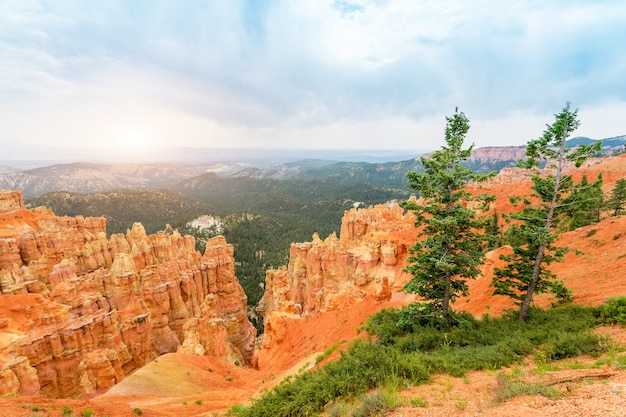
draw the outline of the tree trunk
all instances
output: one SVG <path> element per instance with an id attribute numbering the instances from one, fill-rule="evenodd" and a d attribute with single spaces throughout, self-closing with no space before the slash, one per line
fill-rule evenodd
<path id="1" fill-rule="evenodd" d="M 550 231 L 552 227 L 557 200 L 559 193 L 560 183 L 562 175 L 567 135 L 568 131 L 568 125 L 566 120 L 563 130 L 558 156 L 554 187 L 552 196 L 547 216 L 545 222 L 546 239 L 549 239 Z M 527 316 L 541 270 L 541 265 L 543 261 L 545 249 L 547 245 L 547 241 L 543 241 L 539 246 L 534 266 L 532 278 L 520 310 L 519 321 L 522 322 L 526 321 Z"/>
<path id="2" fill-rule="evenodd" d="M 449 310 L 450 306 L 450 293 L 451 281 L 451 277 L 449 272 L 446 273 L 446 274 L 444 290 L 444 295 L 442 304 L 442 308 L 443 312 L 447 312 Z"/>
<path id="3" fill-rule="evenodd" d="M 541 244 L 539 248 L 535 262 L 533 272 L 533 278 L 526 292 L 526 294 L 520 310 L 519 321 L 521 322 L 525 322 L 527 318 L 531 302 L 532 302 L 533 296 L 538 278 L 543 257 L 545 250 L 545 244 Z"/>

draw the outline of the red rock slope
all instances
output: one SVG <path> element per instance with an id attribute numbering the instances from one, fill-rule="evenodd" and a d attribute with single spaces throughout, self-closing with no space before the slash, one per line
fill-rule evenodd
<path id="1" fill-rule="evenodd" d="M 407 251 L 417 236 L 412 213 L 405 213 L 395 202 L 372 208 L 346 211 L 343 219 L 340 239 L 333 235 L 322 241 L 315 235 L 312 242 L 292 244 L 289 265 L 285 268 L 267 271 L 266 292 L 258 308 L 264 313 L 266 330 L 258 357 L 260 367 L 277 364 L 276 355 L 281 352 L 286 359 L 290 356 L 281 345 L 288 335 L 286 328 L 297 328 L 296 322 L 306 317 L 306 332 L 312 334 L 331 332 L 327 325 L 321 329 L 315 328 L 315 317 L 321 313 L 328 313 L 339 319 L 356 305 L 364 301 L 371 306 L 370 315 L 387 304 L 380 301 L 410 301 L 414 298 L 399 292 L 411 276 L 402 271 L 406 264 Z M 569 254 L 565 262 L 553 264 L 552 269 L 573 291 L 574 301 L 583 304 L 598 304 L 615 295 L 626 295 L 626 279 L 622 271 L 626 270 L 626 218 L 609 217 L 597 224 L 563 234 L 558 244 L 582 251 L 582 255 Z M 477 315 L 487 312 L 498 314 L 507 309 L 514 308 L 512 301 L 504 296 L 492 296 L 493 267 L 502 266 L 499 256 L 508 248 L 501 248 L 487 254 L 482 276 L 475 280 L 468 280 L 470 295 L 456 301 L 455 308 Z M 501 214 L 514 211 L 508 196 L 529 194 L 531 185 L 529 173 L 519 169 L 511 168 L 505 170 L 492 181 L 474 191 L 494 194 L 497 198 L 491 209 Z M 604 191 L 609 193 L 617 179 L 626 177 L 626 154 L 616 157 L 590 161 L 585 167 L 572 171 L 577 179 L 585 172 L 592 182 L 601 172 L 604 178 Z M 535 301 L 537 305 L 549 305 L 552 299 L 538 296 Z M 350 329 L 345 329 L 345 334 L 352 334 Z"/>

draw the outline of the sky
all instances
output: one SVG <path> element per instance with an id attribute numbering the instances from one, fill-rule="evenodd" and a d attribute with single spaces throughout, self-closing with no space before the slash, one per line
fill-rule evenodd
<path id="1" fill-rule="evenodd" d="M 598 139 L 626 134 L 626 3 L 622 0 L 522 0 L 227 0 L 0 0 L 0 142 L 5 156 L 35 149 L 70 153 L 79 149 L 98 155 L 158 153 L 175 146 L 194 147 L 319 149 L 435 149 L 444 144 L 445 117 L 459 108 L 471 121 L 466 143 L 481 146 L 522 145 L 538 136 L 569 100 L 578 109 L 581 125 L 575 135 Z"/>

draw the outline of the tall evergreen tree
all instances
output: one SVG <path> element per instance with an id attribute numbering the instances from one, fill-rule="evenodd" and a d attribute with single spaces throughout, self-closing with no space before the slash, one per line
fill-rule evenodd
<path id="1" fill-rule="evenodd" d="M 617 180 L 615 185 L 611 193 L 611 195 L 607 204 L 609 208 L 613 210 L 613 215 L 617 216 L 622 214 L 624 207 L 626 204 L 626 179 L 621 178 Z"/>
<path id="2" fill-rule="evenodd" d="M 468 118 L 457 109 L 453 117 L 446 117 L 445 139 L 446 145 L 428 157 L 420 158 L 424 168 L 424 173 L 407 172 L 408 187 L 417 192 L 422 200 L 418 202 L 411 201 L 403 203 L 405 207 L 415 212 L 417 219 L 415 225 L 420 229 L 417 242 L 411 246 L 407 269 L 414 277 L 404 287 L 405 291 L 418 294 L 430 302 L 430 306 L 435 312 L 446 313 L 450 310 L 450 305 L 458 296 L 467 294 L 466 279 L 476 277 L 480 273 L 478 266 L 483 262 L 484 238 L 482 232 L 486 223 L 478 217 L 472 201 L 480 200 L 484 202 L 492 200 L 485 195 L 474 197 L 465 189 L 469 181 L 480 182 L 489 178 L 494 174 L 479 174 L 462 166 L 461 162 L 469 158 L 473 145 L 466 149 L 462 149 L 463 143 L 470 126 Z"/>
<path id="3" fill-rule="evenodd" d="M 578 127 L 577 110 L 571 110 L 569 101 L 552 124 L 548 125 L 540 138 L 528 142 L 526 150 L 527 159 L 520 162 L 518 166 L 535 171 L 532 177 L 533 185 L 533 194 L 521 200 L 523 206 L 521 212 L 509 216 L 518 222 L 510 229 L 513 245 L 513 254 L 500 257 L 509 263 L 504 269 L 496 268 L 494 280 L 495 294 L 504 294 L 520 301 L 520 320 L 525 322 L 535 293 L 551 292 L 559 296 L 567 296 L 568 292 L 562 283 L 546 268 L 552 262 L 562 260 L 568 249 L 556 246 L 555 242 L 559 236 L 557 225 L 558 216 L 565 206 L 566 200 L 580 191 L 581 187 L 573 181 L 572 176 L 564 172 L 567 163 L 574 163 L 578 166 L 601 149 L 601 141 L 589 146 L 581 146 L 573 149 L 566 147 L 566 140 Z M 542 171 L 536 170 L 543 162 L 548 170 Z M 520 198 L 513 198 L 512 203 L 520 203 Z"/>

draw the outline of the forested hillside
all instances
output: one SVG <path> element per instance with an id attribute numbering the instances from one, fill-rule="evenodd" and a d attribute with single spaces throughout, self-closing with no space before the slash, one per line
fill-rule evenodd
<path id="1" fill-rule="evenodd" d="M 173 228 L 183 226 L 190 219 L 212 211 L 209 205 L 193 200 L 173 191 L 163 190 L 149 190 L 121 189 L 88 194 L 62 191 L 49 193 L 39 197 L 27 200 L 26 204 L 31 207 L 44 206 L 49 208 L 59 216 L 104 216 L 107 220 L 107 234 L 124 233 L 136 222 L 141 222 L 149 233 L 154 233 L 165 228 L 166 224 L 171 224 Z"/>

